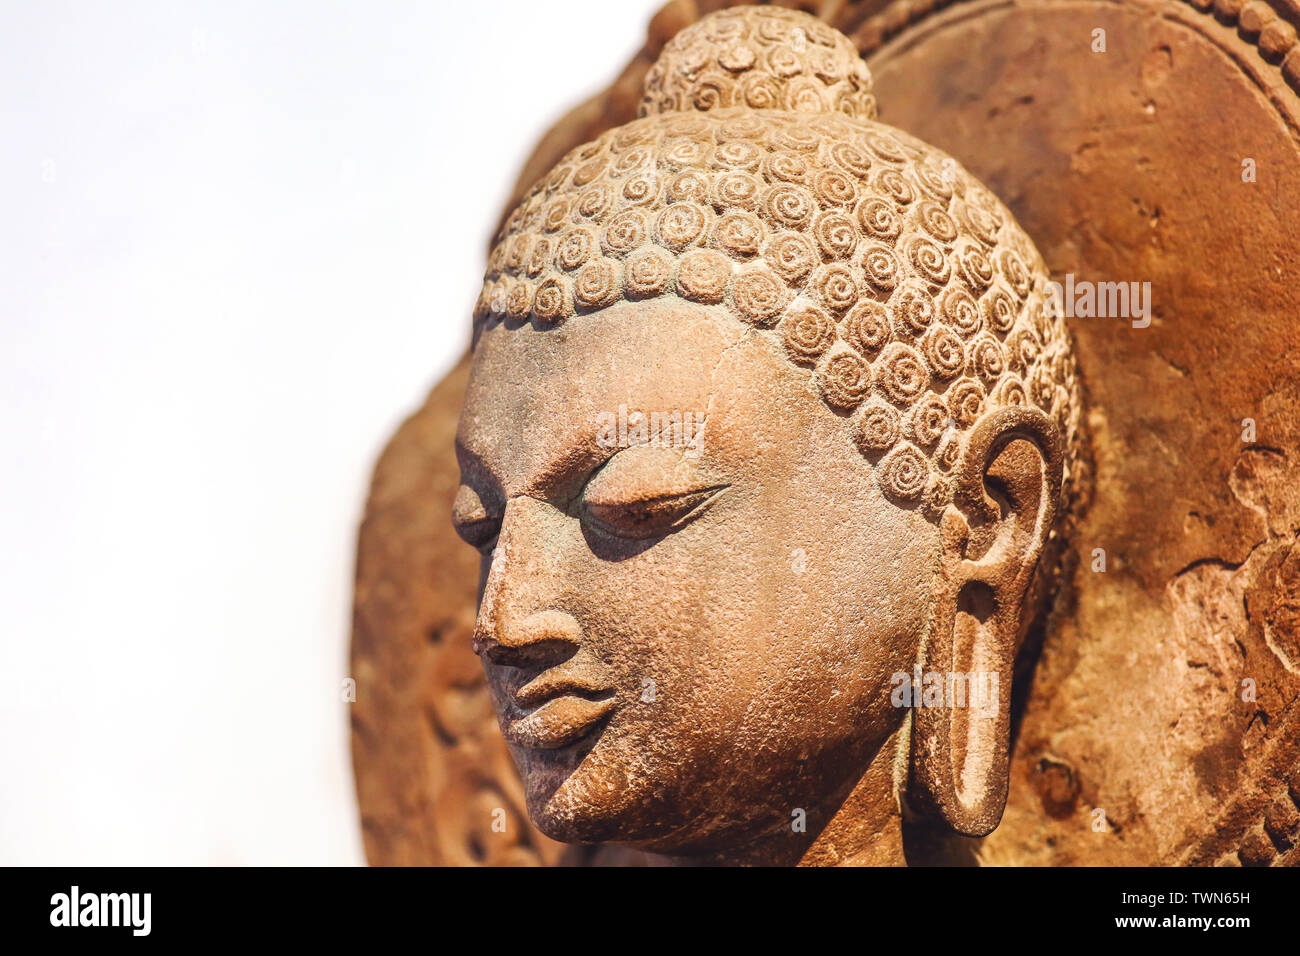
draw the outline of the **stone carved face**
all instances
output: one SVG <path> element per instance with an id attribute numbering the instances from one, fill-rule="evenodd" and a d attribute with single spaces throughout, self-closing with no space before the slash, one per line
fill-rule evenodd
<path id="1" fill-rule="evenodd" d="M 890 705 L 890 675 L 910 668 L 930 609 L 938 530 L 916 512 L 886 502 L 850 435 L 771 342 L 751 336 L 719 307 L 621 302 L 595 320 L 571 322 L 559 331 L 492 329 L 479 343 L 459 437 L 464 483 L 456 516 L 464 534 L 484 547 L 486 579 L 477 632 L 496 706 L 525 783 L 530 813 L 547 834 L 570 842 L 618 841 L 686 852 L 738 842 L 790 819 L 791 807 L 809 808 L 853 782 L 905 713 Z M 695 447 L 601 447 L 599 425 L 622 406 L 632 411 L 704 411 Z M 568 691 L 525 718 L 516 700 L 530 683 L 543 689 L 526 704 Z"/>
<path id="2" fill-rule="evenodd" d="M 1064 327 L 1043 314 L 1046 274 L 1036 250 L 994 198 L 943 154 L 876 123 L 866 72 L 849 43 L 802 13 L 739 7 L 709 16 L 674 39 L 647 80 L 646 117 L 573 152 L 526 197 L 500 233 L 476 314 L 475 356 L 457 441 L 463 478 L 453 517 L 461 534 L 484 553 L 476 642 L 534 819 L 547 835 L 573 842 L 614 842 L 683 855 L 733 849 L 786 828 L 799 810 L 815 833 L 874 764 L 909 768 L 886 777 L 909 805 L 973 834 L 995 826 L 1005 797 L 1010 675 L 1030 581 L 1052 527 L 1078 410 Z M 996 674 L 997 705 L 986 711 L 898 705 L 895 674 L 925 672 Z M 741 77 L 730 87 L 699 64 L 714 61 Z M 736 102 L 749 88 L 766 90 L 757 110 Z"/>

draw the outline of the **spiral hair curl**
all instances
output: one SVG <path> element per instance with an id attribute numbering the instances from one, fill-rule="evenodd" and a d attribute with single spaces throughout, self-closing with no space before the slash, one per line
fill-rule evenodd
<path id="1" fill-rule="evenodd" d="M 778 342 L 792 362 L 810 368 L 826 405 L 845 416 L 886 497 L 903 506 L 918 506 L 934 520 L 952 496 L 951 473 L 959 460 L 965 435 L 986 410 L 1007 405 L 1034 405 L 1058 422 L 1065 444 L 1067 482 L 1075 463 L 1080 406 L 1069 336 L 1062 319 L 1047 308 L 1047 270 L 1036 248 L 1005 207 L 953 158 L 877 120 L 869 72 L 848 39 L 812 16 L 778 7 L 738 7 L 713 13 L 677 34 L 648 74 L 639 118 L 570 152 L 513 210 L 496 238 L 475 313 L 476 338 L 490 323 L 511 319 L 545 328 L 623 301 L 667 297 L 726 308 L 739 320 Z"/>

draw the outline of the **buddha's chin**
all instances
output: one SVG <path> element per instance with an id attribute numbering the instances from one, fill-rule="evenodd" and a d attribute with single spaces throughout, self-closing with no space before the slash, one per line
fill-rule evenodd
<path id="1" fill-rule="evenodd" d="M 557 750 L 527 751 L 512 747 L 525 787 L 526 804 L 530 818 L 543 834 L 560 842 L 585 844 L 610 842 L 624 833 L 628 806 L 626 775 L 615 769 L 606 752 L 593 741 Z"/>
<path id="2" fill-rule="evenodd" d="M 611 844 L 669 855 L 715 851 L 746 838 L 745 831 L 752 829 L 756 821 L 744 819 L 744 814 L 733 815 L 724 829 L 701 822 L 700 808 L 685 807 L 675 800 L 670 781 L 657 781 L 636 758 L 603 741 L 581 756 L 557 751 L 525 754 L 520 762 L 529 817 L 543 834 L 560 842 L 575 844 Z"/>
<path id="3" fill-rule="evenodd" d="M 637 788 L 650 782 L 644 773 L 629 772 L 629 755 L 620 751 L 617 740 L 598 739 L 561 750 L 527 751 L 513 750 L 525 787 L 526 804 L 530 818 L 542 833 L 556 841 L 579 844 L 610 843 L 631 846 L 645 846 L 664 834 L 672 810 Z"/>
<path id="4" fill-rule="evenodd" d="M 614 844 L 645 849 L 654 848 L 660 827 L 653 825 L 647 826 L 642 814 L 626 806 L 621 798 L 610 795 L 606 797 L 576 796 L 566 783 L 548 797 L 535 802 L 530 791 L 528 802 L 529 814 L 534 823 L 543 834 L 557 841 L 574 844 Z"/>
<path id="5" fill-rule="evenodd" d="M 555 841 L 572 844 L 609 844 L 674 857 L 712 854 L 751 840 L 757 835 L 757 827 L 740 824 L 718 831 L 699 820 L 664 806 L 648 794 L 620 793 L 602 797 L 578 796 L 568 784 L 581 782 L 572 778 L 547 797 L 535 801 L 530 789 L 528 800 L 529 816 L 541 832 Z M 782 821 L 778 820 L 770 826 L 779 826 Z"/>

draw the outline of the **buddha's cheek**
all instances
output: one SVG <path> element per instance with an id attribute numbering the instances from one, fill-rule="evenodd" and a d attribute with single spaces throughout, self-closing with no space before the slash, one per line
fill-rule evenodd
<path id="1" fill-rule="evenodd" d="M 895 562 L 880 562 L 881 574 L 863 573 L 861 544 L 839 523 L 841 542 L 800 558 L 780 536 L 758 536 L 739 519 L 717 525 L 708 537 L 669 539 L 629 561 L 604 565 L 586 577 L 582 618 L 593 649 L 618 674 L 620 707 L 581 764 L 546 796 L 535 815 L 549 834 L 573 841 L 616 840 L 665 850 L 682 849 L 678 835 L 688 830 L 694 849 L 734 842 L 789 821 L 790 814 L 855 781 L 878 746 L 903 717 L 889 702 L 889 674 L 909 667 L 921 629 L 922 609 L 905 606 L 924 577 L 925 562 L 916 562 L 916 580 L 901 580 Z M 708 572 L 683 573 L 692 566 L 708 566 Z M 892 538 L 906 548 L 907 536 Z"/>
<path id="2" fill-rule="evenodd" d="M 588 754 L 534 816 L 551 835 L 652 845 L 686 826 L 708 833 L 717 815 L 747 815 L 745 787 L 735 771 L 737 755 L 743 755 L 746 714 L 763 691 L 762 635 L 753 634 L 743 595 L 754 593 L 745 575 L 728 571 L 721 559 L 706 573 L 691 573 L 702 544 L 685 536 L 626 561 L 604 564 L 583 575 L 581 619 L 592 650 L 617 675 L 619 707 Z"/>

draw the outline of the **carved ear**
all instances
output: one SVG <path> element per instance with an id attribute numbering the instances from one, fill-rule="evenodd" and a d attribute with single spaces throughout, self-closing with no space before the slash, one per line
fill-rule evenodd
<path id="1" fill-rule="evenodd" d="M 1044 546 L 1055 521 L 1062 480 L 1062 443 L 1058 426 L 1039 409 L 1018 406 L 998 410 L 981 418 L 972 431 L 956 473 L 954 500 L 941 517 L 941 559 L 931 625 L 918 661 L 923 685 L 913 688 L 911 772 L 908 800 L 910 808 L 943 819 L 958 832 L 974 836 L 986 835 L 1000 822 L 1008 787 L 1011 682 L 1026 593 Z"/>

